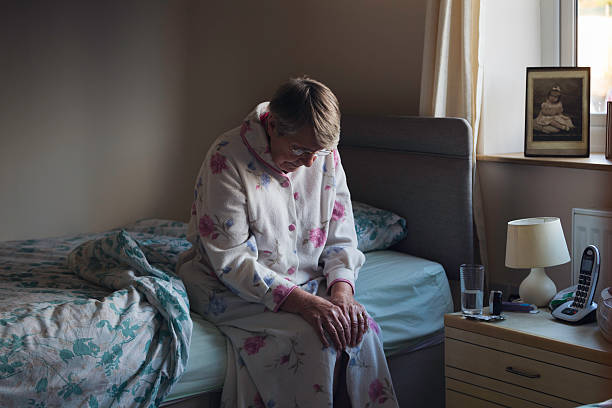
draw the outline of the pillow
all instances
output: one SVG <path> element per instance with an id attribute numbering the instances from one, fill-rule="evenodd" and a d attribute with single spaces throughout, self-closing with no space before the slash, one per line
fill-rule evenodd
<path id="1" fill-rule="evenodd" d="M 406 220 L 394 213 L 359 202 L 353 201 L 352 204 L 356 231 L 358 242 L 358 247 L 362 252 L 366 252 L 386 249 L 404 239 L 407 234 Z"/>

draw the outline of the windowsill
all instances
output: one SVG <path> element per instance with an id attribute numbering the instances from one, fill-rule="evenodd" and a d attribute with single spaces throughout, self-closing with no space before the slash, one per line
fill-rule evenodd
<path id="1" fill-rule="evenodd" d="M 582 158 L 552 157 L 525 157 L 523 153 L 506 153 L 507 154 L 477 155 L 477 160 L 485 162 L 493 162 L 510 163 L 532 165 L 573 168 L 597 170 L 612 171 L 612 160 L 606 159 L 604 153 L 591 153 L 590 157 Z"/>

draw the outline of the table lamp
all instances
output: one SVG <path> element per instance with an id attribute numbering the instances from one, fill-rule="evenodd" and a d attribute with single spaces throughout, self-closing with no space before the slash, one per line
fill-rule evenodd
<path id="1" fill-rule="evenodd" d="M 570 262 L 570 257 L 561 224 L 560 219 L 556 217 L 537 217 L 508 221 L 505 266 L 512 268 L 531 268 L 531 273 L 520 283 L 519 294 L 525 303 L 534 304 L 539 307 L 546 306 L 556 293 L 556 285 L 546 274 L 544 268 Z"/>

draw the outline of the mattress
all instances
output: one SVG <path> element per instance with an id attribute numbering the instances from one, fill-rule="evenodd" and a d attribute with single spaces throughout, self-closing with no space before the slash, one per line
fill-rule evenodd
<path id="1" fill-rule="evenodd" d="M 356 299 L 363 304 L 382 329 L 384 353 L 388 356 L 398 353 L 407 353 L 441 342 L 443 338 L 443 315 L 454 310 L 448 282 L 443 267 L 438 263 L 394 251 L 376 251 L 366 253 L 366 262 L 359 275 L 356 285 Z M 204 392 L 220 389 L 224 381 L 226 352 L 224 340 L 216 328 L 196 314 L 192 313 L 194 327 L 189 360 L 186 371 L 181 380 L 173 389 L 166 401 L 184 398 Z"/>
<path id="2" fill-rule="evenodd" d="M 438 263 L 399 252 L 391 251 L 375 251 L 366 253 L 366 262 L 360 272 L 356 284 L 356 299 L 363 304 L 382 329 L 383 343 L 385 354 L 390 356 L 400 351 L 404 351 L 423 342 L 427 342 L 428 337 L 440 332 L 444 325 L 444 314 L 453 312 L 453 303 L 446 274 L 442 266 Z"/>
<path id="3" fill-rule="evenodd" d="M 393 251 L 366 252 L 366 262 L 359 275 L 356 285 L 356 297 L 364 306 L 381 327 L 385 353 L 388 357 L 400 352 L 408 352 L 440 341 L 444 313 L 451 312 L 453 307 L 449 286 L 444 269 L 438 263 Z M 64 274 L 62 281 L 80 279 L 75 276 L 69 276 L 65 265 L 66 255 L 77 245 L 87 240 L 107 236 L 110 232 L 96 234 L 83 234 L 60 238 L 6 242 L 0 243 L 0 275 L 9 280 L 24 279 L 40 269 L 42 273 Z M 191 313 L 194 325 L 187 368 L 179 383 L 174 386 L 166 401 L 174 400 L 221 388 L 224 379 L 226 354 L 224 338 L 216 328 L 195 313 Z M 175 262 L 177 254 L 190 245 L 185 239 L 185 223 L 157 220 L 145 220 L 124 227 L 141 245 L 145 245 L 147 257 L 151 256 L 162 257 L 169 263 Z M 88 288 L 93 296 L 103 296 L 95 286 Z M 62 285 L 51 285 L 58 289 Z"/>
<path id="4" fill-rule="evenodd" d="M 180 381 L 175 385 L 165 401 L 169 401 L 188 397 L 198 394 L 221 389 L 224 381 L 226 361 L 226 340 L 218 329 L 195 312 L 191 312 L 193 327 L 190 349 L 190 355 L 186 369 Z"/>

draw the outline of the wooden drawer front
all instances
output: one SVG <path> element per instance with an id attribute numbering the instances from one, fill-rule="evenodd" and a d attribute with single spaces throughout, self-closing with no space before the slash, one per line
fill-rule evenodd
<path id="1" fill-rule="evenodd" d="M 610 398 L 610 390 L 612 390 L 612 380 L 600 377 L 531 359 L 453 339 L 446 338 L 445 362 L 447 366 L 467 371 L 491 378 L 580 403 L 585 404 Z"/>
<path id="2" fill-rule="evenodd" d="M 543 408 L 549 406 L 539 404 L 511 395 L 500 393 L 489 389 L 485 389 L 465 382 L 451 379 L 447 379 L 447 408 L 480 406 L 495 407 L 500 406 L 514 408 Z M 449 403 L 448 395 L 453 392 L 463 397 L 451 397 L 452 403 Z M 477 400 L 475 402 L 470 399 L 462 398 L 467 397 Z M 554 405 L 550 406 L 557 408 L 560 406 Z M 470 403 L 465 405 L 465 401 Z M 575 404 L 569 406 L 575 407 Z"/>
<path id="3" fill-rule="evenodd" d="M 494 392 L 519 399 L 523 401 L 527 401 L 532 403 L 539 407 L 564 408 L 575 408 L 578 403 L 523 387 L 476 374 L 466 371 L 446 366 L 445 371 L 446 383 L 447 387 L 460 392 L 465 392 L 465 385 L 460 388 L 452 388 L 459 387 L 455 384 L 473 384 L 480 389 Z M 478 393 L 472 392 L 469 394 L 478 395 Z M 522 405 L 518 404 L 519 408 Z"/>
<path id="4" fill-rule="evenodd" d="M 506 408 L 502 405 L 495 404 L 490 401 L 484 400 L 468 395 L 450 390 L 446 390 L 446 408 L 495 408 L 499 407 L 502 408 Z"/>

